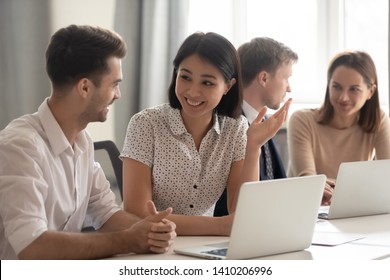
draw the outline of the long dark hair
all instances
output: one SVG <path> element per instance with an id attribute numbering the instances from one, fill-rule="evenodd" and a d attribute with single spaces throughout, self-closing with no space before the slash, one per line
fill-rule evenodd
<path id="1" fill-rule="evenodd" d="M 239 60 L 237 52 L 235 48 L 227 39 L 220 35 L 212 32 L 206 33 L 198 32 L 189 36 L 182 44 L 173 62 L 174 67 L 171 82 L 168 90 L 169 100 L 171 107 L 178 109 L 182 108 L 175 91 L 177 74 L 177 70 L 181 62 L 190 55 L 196 54 L 201 58 L 212 64 L 214 66 L 223 74 L 226 82 L 227 82 L 234 78 L 236 82 L 231 88 L 227 94 L 223 96 L 220 102 L 215 109 L 216 113 L 234 118 L 238 118 L 241 113 L 241 107 L 243 98 L 242 93 L 242 85 Z"/>

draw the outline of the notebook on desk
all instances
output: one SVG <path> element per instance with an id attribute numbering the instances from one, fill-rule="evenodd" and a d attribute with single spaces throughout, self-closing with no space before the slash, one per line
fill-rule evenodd
<path id="1" fill-rule="evenodd" d="M 390 160 L 376 160 L 370 161 L 347 162 L 340 165 L 334 190 L 330 206 L 320 208 L 319 218 L 328 219 L 333 219 L 353 217 L 390 213 Z"/>
<path id="2" fill-rule="evenodd" d="M 325 175 L 315 175 L 313 176 L 301 177 L 255 182 L 244 183 L 240 188 L 235 215 L 229 242 L 177 249 L 173 250 L 175 253 L 211 259 L 245 259 L 303 250 L 310 247 L 318 212 L 322 197 L 326 179 Z"/>

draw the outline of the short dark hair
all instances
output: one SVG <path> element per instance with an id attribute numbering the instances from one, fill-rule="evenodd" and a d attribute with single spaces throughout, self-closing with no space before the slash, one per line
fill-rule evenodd
<path id="1" fill-rule="evenodd" d="M 84 25 L 69 25 L 71 26 L 59 29 L 51 38 L 46 51 L 46 71 L 54 87 L 61 87 L 74 84 L 80 79 L 84 77 L 90 78 L 94 84 L 98 86 L 100 84 L 101 76 L 108 70 L 107 59 L 112 56 L 122 58 L 126 55 L 127 47 L 121 36 L 113 31 L 99 27 L 95 27 Z"/>
<path id="2" fill-rule="evenodd" d="M 297 62 L 299 56 L 287 46 L 271 38 L 265 37 L 258 37 L 253 39 L 249 42 L 245 43 L 238 48 L 238 52 L 240 59 L 243 82 L 244 87 L 247 87 L 257 75 L 260 71 L 266 71 L 274 75 L 278 68 L 284 64 L 292 62 L 293 63 Z"/>
<path id="3" fill-rule="evenodd" d="M 376 89 L 370 99 L 366 101 L 366 102 L 360 110 L 359 114 L 358 123 L 366 133 L 375 132 L 379 129 L 380 123 L 380 110 L 377 73 L 374 62 L 368 53 L 360 51 L 346 51 L 337 54 L 330 62 L 327 73 L 327 82 L 325 98 L 320 110 L 320 119 L 319 123 L 327 124 L 332 120 L 334 113 L 334 109 L 330 102 L 329 85 L 333 74 L 336 68 L 340 66 L 344 66 L 355 70 L 362 76 L 364 81 L 368 87 L 376 84 Z"/>
<path id="4" fill-rule="evenodd" d="M 234 46 L 224 37 L 218 34 L 211 32 L 207 33 L 197 32 L 188 37 L 181 45 L 173 62 L 174 69 L 173 70 L 172 79 L 168 90 L 169 100 L 171 107 L 178 109 L 182 108 L 175 91 L 176 84 L 177 72 L 180 64 L 183 60 L 191 55 L 196 54 L 203 59 L 217 68 L 222 74 L 227 82 L 234 78 L 236 82 L 230 89 L 228 94 L 224 95 L 215 109 L 216 114 L 237 118 L 241 115 L 241 107 L 243 98 L 242 93 L 242 86 L 239 60 L 237 52 Z"/>

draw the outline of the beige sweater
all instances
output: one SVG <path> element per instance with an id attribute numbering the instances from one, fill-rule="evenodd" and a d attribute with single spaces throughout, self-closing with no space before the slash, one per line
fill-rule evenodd
<path id="1" fill-rule="evenodd" d="M 389 117 L 381 110 L 381 122 L 380 127 L 377 133 L 365 133 L 357 124 L 345 129 L 336 129 L 326 125 L 322 125 L 317 122 L 319 117 L 318 110 L 314 109 L 304 109 L 293 113 L 289 121 L 288 128 L 288 141 L 289 155 L 288 176 L 290 177 L 319 174 L 324 174 L 329 178 L 336 179 L 339 165 L 343 162 L 371 160 L 375 157 L 378 159 L 390 159 L 390 124 Z"/>

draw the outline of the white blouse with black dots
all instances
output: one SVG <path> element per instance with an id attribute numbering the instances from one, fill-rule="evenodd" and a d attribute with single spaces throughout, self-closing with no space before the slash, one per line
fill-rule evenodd
<path id="1" fill-rule="evenodd" d="M 134 115 L 129 122 L 122 152 L 120 156 L 134 159 L 147 165 L 152 169 L 152 198 L 158 210 L 163 210 L 168 207 L 172 207 L 175 214 L 212 216 L 215 204 L 226 186 L 231 166 L 234 161 L 243 160 L 245 156 L 246 138 L 246 133 L 248 126 L 247 120 L 242 116 L 236 120 L 230 117 L 214 115 L 214 124 L 203 139 L 199 151 L 196 149 L 193 138 L 186 130 L 180 114 L 180 110 L 174 109 L 168 104 L 164 104 L 152 108 L 146 109 Z"/>

